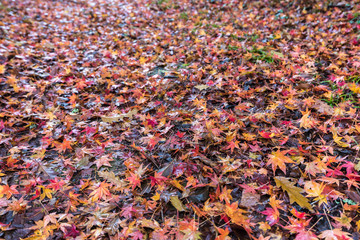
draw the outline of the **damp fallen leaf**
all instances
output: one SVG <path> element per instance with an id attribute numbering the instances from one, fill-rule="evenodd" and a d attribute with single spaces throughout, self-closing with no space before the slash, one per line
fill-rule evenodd
<path id="1" fill-rule="evenodd" d="M 170 199 L 171 204 L 179 211 L 181 212 L 182 211 L 186 211 L 186 210 L 184 206 L 178 197 L 179 196 L 171 196 Z"/>
<path id="2" fill-rule="evenodd" d="M 290 182 L 287 178 L 283 177 L 275 177 L 275 182 L 277 186 L 283 189 L 283 191 L 285 191 L 287 192 L 290 199 L 290 203 L 296 202 L 300 206 L 308 209 L 311 211 L 313 211 L 313 209 L 308 199 L 301 194 L 304 190 L 298 187 L 294 186 L 295 184 L 294 182 Z"/>

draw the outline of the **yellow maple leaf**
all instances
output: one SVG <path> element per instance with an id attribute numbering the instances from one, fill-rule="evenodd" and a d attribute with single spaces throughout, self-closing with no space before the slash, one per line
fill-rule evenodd
<path id="1" fill-rule="evenodd" d="M 2 65 L 0 65 L 0 74 L 3 74 L 5 71 L 5 66 L 7 65 L 4 64 Z"/>
<path id="2" fill-rule="evenodd" d="M 348 147 L 348 144 L 345 143 L 340 140 L 344 137 L 342 137 L 338 136 L 335 131 L 334 133 L 333 131 L 333 138 L 335 143 L 336 143 L 340 146 L 345 148 Z"/>
<path id="3" fill-rule="evenodd" d="M 248 141 L 252 141 L 256 139 L 256 135 L 254 134 L 248 133 L 244 133 L 242 134 L 245 140 Z"/>
<path id="4" fill-rule="evenodd" d="M 347 216 L 342 212 L 340 216 L 341 217 L 332 217 L 336 222 L 336 227 L 340 227 L 338 228 L 344 227 L 349 230 L 350 230 L 351 226 L 351 223 L 353 219 L 352 218 Z"/>
<path id="5" fill-rule="evenodd" d="M 353 92 L 357 94 L 359 94 L 360 92 L 360 86 L 354 83 L 350 84 L 349 85 L 349 89 Z"/>
<path id="6" fill-rule="evenodd" d="M 313 118 L 310 115 L 311 111 L 307 110 L 306 112 L 302 112 L 303 114 L 302 118 L 299 120 L 300 124 L 300 127 L 307 129 L 315 127 L 317 125 L 317 121 Z"/>
<path id="7" fill-rule="evenodd" d="M 326 195 L 323 194 L 324 188 L 325 188 L 325 184 L 323 183 L 320 184 L 315 182 L 316 181 L 308 181 L 307 183 L 306 181 L 304 188 L 306 192 L 308 197 L 312 197 L 316 198 L 313 200 L 318 201 L 318 205 L 320 206 L 324 203 L 327 204 L 327 200 Z"/>
<path id="8" fill-rule="evenodd" d="M 40 186 L 40 192 L 41 192 L 40 196 L 40 200 L 42 200 L 46 197 L 49 197 L 47 198 L 52 199 L 52 194 L 53 190 L 50 189 L 43 186 Z"/>
<path id="9" fill-rule="evenodd" d="M 144 65 L 146 63 L 147 59 L 144 57 L 140 57 L 139 61 L 141 65 Z"/>

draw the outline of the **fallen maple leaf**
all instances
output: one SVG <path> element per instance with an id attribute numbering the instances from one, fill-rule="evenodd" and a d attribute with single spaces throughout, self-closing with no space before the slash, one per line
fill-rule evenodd
<path id="1" fill-rule="evenodd" d="M 98 175 L 103 178 L 107 181 L 111 183 L 117 187 L 121 189 L 127 185 L 125 181 L 126 180 L 120 180 L 119 177 L 115 176 L 115 174 L 114 172 L 102 171 L 97 173 L 99 174 Z"/>
<path id="2" fill-rule="evenodd" d="M 68 140 L 65 137 L 64 139 L 61 143 L 57 142 L 56 149 L 61 153 L 65 152 L 68 148 L 70 150 L 72 149 L 71 145 L 72 141 Z"/>
<path id="3" fill-rule="evenodd" d="M 106 166 L 111 167 L 111 164 L 108 162 L 113 161 L 114 161 L 114 159 L 109 157 L 105 155 L 106 156 L 102 156 L 96 160 L 95 161 L 97 168 L 98 169 L 103 166 Z"/>
<path id="4" fill-rule="evenodd" d="M 17 185 L 7 186 L 9 185 L 3 185 L 1 186 L 0 184 L 0 198 L 4 196 L 5 194 L 8 200 L 13 194 L 19 194 L 19 193 L 16 189 Z"/>
<path id="5" fill-rule="evenodd" d="M 279 211 L 274 210 L 276 209 L 271 208 L 267 208 L 263 211 L 259 213 L 266 215 L 266 219 L 269 223 L 270 226 L 272 226 L 277 223 L 278 223 L 279 219 Z"/>
<path id="6" fill-rule="evenodd" d="M 0 66 L 0 74 L 4 74 L 5 72 L 5 68 L 6 70 L 5 66 L 7 65 L 3 64 L 1 65 Z"/>
<path id="7" fill-rule="evenodd" d="M 101 182 L 99 186 L 94 190 L 90 193 L 92 203 L 100 199 L 105 200 L 106 200 L 107 196 L 110 196 L 111 194 L 109 190 L 109 188 L 110 184 L 103 182 Z"/>
<path id="8" fill-rule="evenodd" d="M 351 224 L 353 220 L 351 217 L 345 216 L 347 215 L 343 212 L 342 211 L 340 217 L 331 217 L 336 221 L 334 225 L 337 228 L 341 229 L 343 227 L 347 229 L 348 230 L 350 230 L 352 226 Z"/>
<path id="9" fill-rule="evenodd" d="M 133 191 L 136 187 L 140 187 L 141 186 L 141 182 L 140 178 L 138 174 L 134 173 L 131 172 L 129 177 L 127 179 L 132 187 Z"/>
<path id="10" fill-rule="evenodd" d="M 50 189 L 43 186 L 40 186 L 39 190 L 40 192 L 40 200 L 46 199 L 44 198 L 47 197 L 50 199 L 52 199 L 52 196 L 53 190 Z"/>
<path id="11" fill-rule="evenodd" d="M 216 228 L 220 235 L 219 235 L 214 239 L 217 240 L 229 240 L 232 239 L 228 236 L 230 232 L 228 228 L 223 229 L 221 228 L 217 228 L 216 226 Z"/>
<path id="12" fill-rule="evenodd" d="M 248 212 L 244 210 L 239 208 L 238 207 L 238 202 L 234 201 L 236 202 L 230 203 L 226 203 L 225 210 L 226 215 L 230 218 L 233 223 L 238 225 L 242 227 L 246 230 L 249 235 L 253 232 L 252 231 L 251 226 L 254 225 L 250 223 L 250 219 L 245 215 L 244 214 Z"/>
<path id="13" fill-rule="evenodd" d="M 315 119 L 310 116 L 311 111 L 307 110 L 306 112 L 302 112 L 303 114 L 302 118 L 299 120 L 300 124 L 300 127 L 307 129 L 315 127 L 318 123 Z"/>
<path id="14" fill-rule="evenodd" d="M 327 204 L 327 198 L 326 194 L 323 194 L 324 189 L 326 185 L 323 183 L 320 184 L 313 181 L 309 181 L 305 183 L 305 190 L 308 195 L 306 196 L 311 197 L 315 197 L 314 201 L 318 201 L 318 205 L 320 206 L 324 203 Z"/>
<path id="15" fill-rule="evenodd" d="M 327 240 L 351 240 L 350 233 L 342 231 L 341 229 L 335 228 L 337 229 L 329 230 L 322 231 L 319 237 L 324 239 Z"/>
<path id="16" fill-rule="evenodd" d="M 201 233 L 198 230 L 199 227 L 197 222 L 193 219 L 189 221 L 184 220 L 184 221 L 179 222 L 179 229 L 182 234 L 177 236 L 177 239 L 185 240 L 197 240 L 202 238 L 200 237 Z"/>
<path id="17" fill-rule="evenodd" d="M 80 235 L 80 231 L 78 231 L 75 225 L 70 226 L 72 227 L 67 227 L 66 230 L 65 237 L 71 237 L 75 239 L 76 237 Z"/>
<path id="18" fill-rule="evenodd" d="M 279 167 L 285 174 L 286 172 L 286 164 L 284 163 L 295 163 L 288 157 L 284 155 L 288 152 L 284 151 L 277 150 L 277 152 L 272 152 L 272 154 L 269 154 L 269 159 L 266 165 L 269 166 L 271 163 L 274 174 L 277 167 Z"/>
<path id="19" fill-rule="evenodd" d="M 239 149 L 239 144 L 238 146 L 239 141 L 235 141 L 231 140 L 233 141 L 228 142 L 228 146 L 224 149 L 230 149 L 231 151 L 232 154 L 234 149 L 235 148 Z"/>

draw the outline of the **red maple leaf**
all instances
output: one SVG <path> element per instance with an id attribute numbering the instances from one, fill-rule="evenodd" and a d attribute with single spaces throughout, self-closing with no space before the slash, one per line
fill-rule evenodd
<path id="1" fill-rule="evenodd" d="M 65 181 L 64 180 L 60 180 L 57 178 L 53 179 L 51 179 L 50 182 L 51 182 L 47 187 L 52 189 L 56 191 L 62 188 L 63 185 L 65 185 Z"/>
<path id="2" fill-rule="evenodd" d="M 258 132 L 263 138 L 270 139 L 274 136 L 274 134 L 270 132 L 261 131 Z"/>
<path id="3" fill-rule="evenodd" d="M 146 119 L 148 125 L 152 126 L 153 128 L 158 125 L 158 122 L 156 120 L 150 119 Z"/>
<path id="4" fill-rule="evenodd" d="M 132 175 L 127 178 L 127 179 L 132 186 L 132 190 L 133 190 L 137 187 L 140 187 L 141 185 L 141 181 L 139 175 L 131 172 L 130 175 Z"/>
<path id="5" fill-rule="evenodd" d="M 239 144 L 238 146 L 239 141 L 235 141 L 231 140 L 233 141 L 228 142 L 228 146 L 224 149 L 231 149 L 231 153 L 233 153 L 234 148 L 240 149 L 239 148 Z"/>
<path id="6" fill-rule="evenodd" d="M 160 185 L 165 181 L 166 181 L 169 179 L 163 176 L 162 177 L 162 173 L 155 172 L 155 173 L 154 177 L 150 176 L 149 178 L 151 181 L 151 187 L 152 187 L 159 184 Z"/>
<path id="7" fill-rule="evenodd" d="M 270 226 L 272 226 L 278 222 L 279 220 L 279 212 L 274 210 L 273 208 L 266 208 L 266 210 L 261 212 L 263 214 L 267 216 L 266 219 L 269 223 Z"/>
<path id="8" fill-rule="evenodd" d="M 183 138 L 185 134 L 184 132 L 179 132 L 179 130 L 176 134 L 179 138 Z"/>
<path id="9" fill-rule="evenodd" d="M 75 238 L 80 235 L 80 230 L 79 232 L 74 224 L 70 227 L 66 227 L 66 232 L 64 236 L 66 239 L 66 237 L 70 237 Z"/>

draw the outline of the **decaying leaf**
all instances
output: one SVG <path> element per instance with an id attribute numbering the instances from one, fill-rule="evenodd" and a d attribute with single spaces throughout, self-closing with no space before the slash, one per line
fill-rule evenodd
<path id="1" fill-rule="evenodd" d="M 123 180 L 121 180 L 117 177 L 116 176 L 114 172 L 108 171 L 101 171 L 97 173 L 99 174 L 98 175 L 103 178 L 107 181 L 111 183 L 120 188 L 122 188 L 126 186 L 127 185 L 125 181 Z"/>
<path id="2" fill-rule="evenodd" d="M 186 210 L 184 206 L 178 197 L 179 196 L 171 196 L 170 199 L 171 204 L 179 211 L 181 212 L 182 211 L 186 211 Z"/>
<path id="3" fill-rule="evenodd" d="M 123 117 L 125 116 L 121 115 L 117 114 L 119 115 L 107 116 L 101 116 L 102 121 L 107 122 L 105 123 L 110 123 L 117 122 L 123 119 Z"/>
<path id="4" fill-rule="evenodd" d="M 247 207 L 251 207 L 256 205 L 258 204 L 260 199 L 260 195 L 255 193 L 243 191 L 241 199 L 241 201 L 240 205 Z"/>
<path id="5" fill-rule="evenodd" d="M 101 116 L 102 121 L 106 122 L 107 123 L 111 123 L 121 121 L 126 117 L 127 118 L 132 119 L 137 113 L 138 112 L 137 109 L 133 109 L 128 112 L 129 113 L 123 114 L 116 114 L 108 116 Z"/>
<path id="6" fill-rule="evenodd" d="M 314 104 L 313 103 L 312 108 L 316 109 L 319 113 L 327 115 L 334 115 L 335 112 L 333 107 L 329 106 L 328 104 L 323 101 L 319 100 L 316 100 Z"/>
<path id="7" fill-rule="evenodd" d="M 210 87 L 207 85 L 198 85 L 194 87 L 198 89 L 201 91 L 202 90 L 204 90 Z"/>

